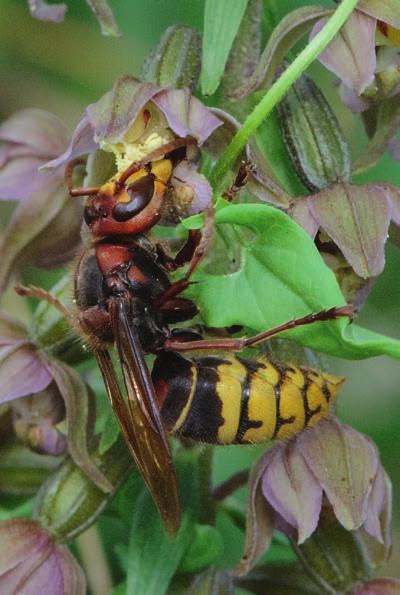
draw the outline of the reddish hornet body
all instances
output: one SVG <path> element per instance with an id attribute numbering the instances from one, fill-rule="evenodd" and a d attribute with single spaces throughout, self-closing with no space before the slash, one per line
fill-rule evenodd
<path id="1" fill-rule="evenodd" d="M 175 352 L 197 350 L 239 351 L 257 344 L 278 333 L 298 325 L 349 315 L 349 307 L 337 308 L 303 317 L 249 338 L 208 340 L 190 329 L 172 329 L 171 324 L 192 319 L 198 309 L 192 301 L 179 295 L 188 285 L 190 277 L 203 256 L 210 238 L 210 220 L 205 225 L 202 236 L 197 232 L 190 232 L 186 243 L 173 259 L 145 235 L 161 219 L 166 200 L 171 198 L 171 182 L 175 166 L 186 157 L 186 148 L 194 141 L 178 138 L 153 152 L 143 161 L 135 163 L 99 188 L 69 188 L 72 196 L 89 196 L 83 215 L 90 231 L 90 244 L 83 252 L 78 262 L 75 280 L 75 293 L 81 329 L 94 349 L 114 412 L 137 465 L 150 490 L 168 531 L 175 534 L 180 525 L 180 509 L 176 475 L 165 430 L 209 443 L 244 443 L 289 437 L 328 414 L 330 404 L 342 380 L 310 370 L 272 364 L 266 360 L 245 360 L 228 356 L 187 360 Z M 117 348 L 124 384 L 121 389 L 108 349 L 113 342 Z M 187 273 L 177 282 L 170 282 L 169 272 L 188 262 Z M 144 358 L 145 353 L 157 354 L 152 379 Z M 73 162 L 66 175 L 70 181 Z"/>

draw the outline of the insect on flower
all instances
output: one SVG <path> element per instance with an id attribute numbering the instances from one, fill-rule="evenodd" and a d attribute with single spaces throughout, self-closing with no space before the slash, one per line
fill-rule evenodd
<path id="1" fill-rule="evenodd" d="M 300 325 L 350 315 L 351 307 L 334 308 L 296 319 L 251 337 L 209 339 L 189 328 L 170 328 L 174 323 L 188 321 L 198 313 L 193 301 L 179 295 L 188 287 L 191 276 L 203 257 L 211 238 L 212 218 L 207 218 L 202 234 L 190 231 L 187 241 L 173 259 L 145 235 L 160 220 L 163 204 L 167 199 L 174 170 L 195 141 L 189 137 L 176 139 L 150 152 L 145 159 L 133 163 L 99 188 L 70 188 L 70 196 L 88 196 L 83 216 L 90 231 L 90 245 L 83 251 L 77 265 L 75 280 L 75 296 L 79 314 L 79 328 L 94 351 L 104 379 L 110 401 L 133 457 L 150 490 L 168 531 L 175 534 L 180 525 L 180 507 L 175 470 L 166 432 L 195 440 L 215 444 L 251 443 L 288 438 L 327 415 L 332 401 L 343 380 L 324 373 L 284 364 L 274 364 L 265 358 L 247 359 L 226 354 L 189 360 L 181 356 L 180 352 L 206 350 L 233 352 L 257 345 L 280 332 Z M 124 387 L 120 385 L 109 351 L 114 343 L 118 353 Z M 171 282 L 168 273 L 187 263 L 187 271 L 180 280 Z M 147 352 L 157 356 L 151 374 L 144 356 Z M 75 161 L 67 169 L 69 184 Z"/>

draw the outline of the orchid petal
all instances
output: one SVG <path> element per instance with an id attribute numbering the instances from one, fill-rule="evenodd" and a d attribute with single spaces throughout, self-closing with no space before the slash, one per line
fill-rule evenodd
<path id="1" fill-rule="evenodd" d="M 342 82 L 340 85 L 340 95 L 342 103 L 353 113 L 356 114 L 362 113 L 362 112 L 367 110 L 370 106 L 369 100 L 362 96 L 360 96 L 352 89 L 348 87 Z"/>
<path id="2" fill-rule="evenodd" d="M 212 189 L 207 179 L 197 171 L 197 165 L 184 160 L 178 164 L 174 170 L 172 181 L 172 185 L 175 189 L 173 198 L 178 200 L 181 195 L 184 202 L 183 207 L 182 217 L 193 215 L 203 211 L 210 207 L 212 203 Z M 188 202 L 184 201 L 185 195 L 189 187 L 190 195 Z"/>
<path id="3" fill-rule="evenodd" d="M 43 165 L 43 169 L 54 169 L 66 164 L 73 159 L 90 152 L 98 148 L 98 144 L 93 140 L 93 128 L 86 115 L 84 115 L 79 122 L 74 132 L 70 143 L 67 149 L 62 154 Z"/>
<path id="4" fill-rule="evenodd" d="M 291 206 L 289 214 L 299 225 L 304 228 L 313 240 L 316 235 L 319 228 L 319 224 L 312 215 L 306 198 L 295 201 Z"/>
<path id="5" fill-rule="evenodd" d="M 52 375 L 45 362 L 33 346 L 26 342 L 21 342 L 20 344 L 16 343 L 9 349 L 2 348 L 0 355 L 0 403 L 4 403 L 17 398 L 42 391 L 49 385 L 52 379 Z"/>
<path id="6" fill-rule="evenodd" d="M 382 467 L 379 467 L 378 472 L 375 478 L 372 488 L 368 503 L 368 508 L 366 520 L 363 526 L 366 531 L 372 536 L 376 538 L 380 543 L 384 543 L 384 540 L 382 532 L 381 520 L 381 516 L 387 505 L 388 498 L 387 495 L 387 486 L 388 478 Z"/>
<path id="7" fill-rule="evenodd" d="M 31 15 L 35 18 L 39 20 L 46 21 L 59 22 L 63 21 L 64 17 L 67 7 L 64 3 L 48 4 L 47 0 L 28 0 L 28 5 Z"/>
<path id="8" fill-rule="evenodd" d="M 373 444 L 361 434 L 348 426 L 342 425 L 333 417 L 327 420 L 322 421 L 311 430 L 303 433 L 297 438 L 297 444 L 308 466 L 326 494 L 340 523 L 348 530 L 355 530 L 365 522 L 371 489 L 378 467 L 378 457 Z"/>
<path id="9" fill-rule="evenodd" d="M 171 89 L 162 91 L 153 97 L 153 101 L 162 112 L 167 120 L 169 126 L 177 136 L 184 138 L 190 136 L 195 137 L 200 145 L 208 138 L 215 129 L 222 125 L 222 122 L 214 115 L 212 111 L 205 106 L 197 99 L 191 95 L 189 89 Z"/>
<path id="10" fill-rule="evenodd" d="M 371 184 L 360 186 L 344 183 L 336 183 L 307 199 L 312 216 L 327 233 L 343 253 L 345 257 L 358 275 L 365 278 L 378 275 L 382 272 L 384 265 L 384 247 L 387 237 L 390 218 L 390 209 L 384 189 L 380 186 Z"/>
<path id="11" fill-rule="evenodd" d="M 0 140 L 7 142 L 25 145 L 32 149 L 32 155 L 47 159 L 58 154 L 65 149 L 68 142 L 68 131 L 62 122 L 54 114 L 38 109 L 26 109 L 17 112 L 0 125 Z"/>
<path id="12" fill-rule="evenodd" d="M 251 471 L 248 487 L 248 494 L 246 532 L 243 555 L 234 573 L 240 576 L 247 574 L 255 565 L 261 556 L 268 548 L 271 543 L 273 531 L 272 514 L 272 510 L 266 501 L 262 493 L 261 483 L 265 467 L 265 460 L 269 460 L 268 452 L 267 455 L 261 458 Z"/>
<path id="13" fill-rule="evenodd" d="M 43 173 L 37 171 L 43 162 L 42 159 L 34 157 L 22 157 L 9 160 L 0 170 L 0 199 L 22 201 L 26 201 L 32 193 L 36 191 L 43 182 Z"/>
<path id="14" fill-rule="evenodd" d="M 62 180 L 56 173 L 42 173 L 43 182 L 29 198 L 25 203 L 20 204 L 16 210 L 3 235 L 0 245 L 0 258 L 2 265 L 0 276 L 0 291 L 4 288 L 12 272 L 17 265 L 27 262 L 35 262 L 36 253 L 33 242 L 55 219 L 65 208 L 67 201 L 70 201 L 69 197 Z M 61 245 L 58 251 L 61 255 L 65 254 L 65 245 Z M 53 242 L 54 238 L 50 234 L 49 241 Z M 39 247 L 43 252 L 43 243 Z"/>
<path id="15" fill-rule="evenodd" d="M 54 595 L 64 595 L 68 593 L 75 595 L 83 595 L 86 591 L 85 578 L 81 569 L 66 547 L 55 543 L 49 533 L 35 521 L 24 519 L 14 519 L 0 522 L 0 592 L 5 593 L 23 595 L 36 595 L 40 593 L 50 593 Z"/>
<path id="16" fill-rule="evenodd" d="M 267 500 L 283 519 L 298 530 L 298 542 L 302 543 L 313 533 L 317 526 L 322 502 L 322 489 L 313 474 L 312 474 L 295 442 L 284 446 L 280 445 L 270 452 L 270 459 L 266 462 L 262 483 L 263 494 Z"/>
<path id="17" fill-rule="evenodd" d="M 324 66 L 336 74 L 344 83 L 348 87 L 352 89 L 359 95 L 373 82 L 376 65 L 375 42 L 375 36 L 376 20 L 358 11 L 354 11 L 350 16 L 341 30 L 318 58 Z M 323 27 L 327 20 L 322 18 L 314 27 L 311 33 L 311 40 Z"/>
<path id="18" fill-rule="evenodd" d="M 93 130 L 92 134 L 95 142 L 106 140 L 110 143 L 115 143 L 122 140 L 125 133 L 133 123 L 146 103 L 159 91 L 158 87 L 149 83 L 144 83 L 131 76 L 127 75 L 121 77 L 114 83 L 113 88 L 109 91 L 97 102 L 88 106 L 86 110 L 88 120 Z"/>

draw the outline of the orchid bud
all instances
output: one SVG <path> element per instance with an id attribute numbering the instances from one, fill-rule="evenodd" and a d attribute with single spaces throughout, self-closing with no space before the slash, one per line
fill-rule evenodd
<path id="1" fill-rule="evenodd" d="M 166 30 L 159 43 L 154 49 L 145 61 L 142 71 L 142 80 L 162 86 L 176 88 L 187 87 L 193 90 L 196 88 L 199 78 L 201 62 L 200 63 L 201 51 L 201 35 L 194 29 L 178 25 L 170 27 Z"/>
<path id="2" fill-rule="evenodd" d="M 35 510 L 35 518 L 54 536 L 58 539 L 71 539 L 82 532 L 91 525 L 102 511 L 107 503 L 113 496 L 132 466 L 132 460 L 125 445 L 121 438 L 108 450 L 102 454 L 97 451 L 91 454 L 94 463 L 112 485 L 113 489 L 106 494 L 100 489 L 70 460 L 66 460 L 41 488 L 36 499 Z"/>
<path id="3" fill-rule="evenodd" d="M 14 414 L 14 426 L 15 432 L 18 438 L 36 452 L 58 456 L 62 454 L 66 451 L 68 445 L 66 436 L 57 426 L 65 420 L 65 404 L 55 383 L 53 381 L 48 388 L 41 392 L 24 398 L 17 399 L 13 402 L 12 407 Z"/>
<path id="4" fill-rule="evenodd" d="M 325 98 L 314 82 L 304 74 L 289 90 L 278 106 L 278 113 L 286 147 L 296 172 L 306 187 L 312 190 L 320 190 L 340 179 L 349 180 L 351 169 L 349 149 L 336 117 Z"/>

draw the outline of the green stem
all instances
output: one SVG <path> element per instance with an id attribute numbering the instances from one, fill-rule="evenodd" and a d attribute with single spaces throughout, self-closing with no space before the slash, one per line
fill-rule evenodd
<path id="1" fill-rule="evenodd" d="M 224 186 L 224 177 L 244 148 L 249 138 L 256 130 L 281 99 L 287 91 L 324 49 L 341 28 L 357 4 L 358 0 L 343 0 L 340 5 L 317 35 L 312 40 L 300 53 L 270 88 L 260 102 L 249 115 L 217 162 L 211 179 L 216 192 L 220 192 Z"/>

